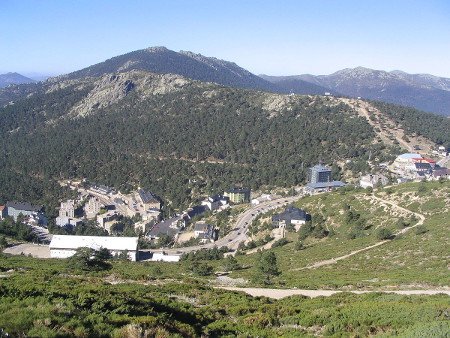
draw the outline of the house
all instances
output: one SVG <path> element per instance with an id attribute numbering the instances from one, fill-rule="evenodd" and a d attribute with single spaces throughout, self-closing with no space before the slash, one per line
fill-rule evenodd
<path id="1" fill-rule="evenodd" d="M 115 223 L 114 221 L 118 220 L 119 214 L 115 211 L 108 211 L 108 212 L 101 214 L 97 215 L 96 221 L 97 219 L 98 226 L 106 230 L 107 230 L 109 234 L 111 230 L 111 225 Z"/>
<path id="2" fill-rule="evenodd" d="M 46 224 L 47 221 L 44 215 L 43 210 L 43 206 L 36 206 L 31 204 L 27 202 L 7 202 L 6 207 L 7 211 L 6 212 L 7 216 L 12 217 L 16 222 L 19 215 L 28 216 L 32 217 L 32 218 L 36 219 L 38 224 Z"/>
<path id="3" fill-rule="evenodd" d="M 86 204 L 84 208 L 86 215 L 87 218 L 95 218 L 96 216 L 99 212 L 102 205 L 97 197 L 91 197 L 87 203 Z"/>
<path id="4" fill-rule="evenodd" d="M 253 199 L 252 198 L 251 204 L 254 205 L 258 205 L 262 203 L 262 202 L 271 201 L 272 199 L 271 195 L 267 194 L 263 194 L 257 198 Z"/>
<path id="5" fill-rule="evenodd" d="M 50 243 L 50 257 L 55 258 L 67 258 L 73 256 L 77 249 L 87 247 L 95 250 L 99 250 L 102 248 L 108 249 L 113 255 L 118 255 L 123 253 L 127 253 L 130 260 L 135 262 L 138 258 L 138 237 L 121 237 L 99 236 L 81 236 L 59 235 L 53 235 L 52 241 Z"/>
<path id="6" fill-rule="evenodd" d="M 225 196 L 219 194 L 215 194 L 217 195 L 210 196 L 200 204 L 204 205 L 211 211 L 213 211 L 219 209 L 224 209 L 228 207 L 229 205 L 229 198 Z"/>
<path id="7" fill-rule="evenodd" d="M 250 203 L 250 197 L 251 193 L 250 189 L 246 188 L 240 188 L 234 187 L 224 192 L 224 196 L 229 198 L 230 202 L 235 204 L 246 203 Z"/>
<path id="8" fill-rule="evenodd" d="M 5 205 L 0 205 L 0 220 L 4 219 L 4 216 L 5 218 L 7 214 L 6 213 L 7 210 Z"/>
<path id="9" fill-rule="evenodd" d="M 345 183 L 338 181 L 332 181 L 332 173 L 330 168 L 320 164 L 310 167 L 308 173 L 308 179 L 309 183 L 305 186 L 305 192 L 312 194 L 333 190 L 337 188 L 345 186 Z"/>
<path id="10" fill-rule="evenodd" d="M 55 221 L 56 225 L 60 227 L 74 227 L 81 224 L 82 222 L 82 220 L 77 218 L 72 218 L 64 216 L 63 217 L 59 216 L 55 219 Z"/>
<path id="11" fill-rule="evenodd" d="M 215 240 L 215 230 L 213 226 L 204 222 L 197 222 L 194 226 L 194 237 L 200 239 L 201 243 L 212 242 Z"/>
<path id="12" fill-rule="evenodd" d="M 432 179 L 447 178 L 449 178 L 450 180 L 450 169 L 443 167 L 436 167 L 433 171 L 432 175 Z"/>
<path id="13" fill-rule="evenodd" d="M 380 174 L 373 174 L 375 175 L 369 174 L 371 175 L 362 176 L 360 180 L 360 186 L 363 188 L 367 188 L 369 187 L 374 188 L 374 187 L 387 185 L 389 183 L 389 179 L 385 176 Z"/>
<path id="14" fill-rule="evenodd" d="M 294 225 L 297 231 L 301 225 L 306 223 L 306 221 L 310 220 L 311 216 L 301 209 L 291 206 L 289 206 L 281 213 L 272 216 L 272 223 L 273 227 L 284 227 L 290 225 Z"/>
<path id="15" fill-rule="evenodd" d="M 138 189 L 138 194 L 142 204 L 145 210 L 151 209 L 155 209 L 160 210 L 161 206 L 161 204 L 157 197 L 153 194 L 142 189 Z"/>
<path id="16" fill-rule="evenodd" d="M 200 206 L 195 206 L 186 210 L 183 214 L 182 217 L 183 223 L 184 221 L 184 226 L 188 225 L 192 220 L 194 217 L 199 216 L 200 216 L 208 210 L 207 206 L 203 205 L 198 205 Z"/>
<path id="17" fill-rule="evenodd" d="M 177 237 L 181 230 L 183 229 L 184 223 L 181 216 L 176 216 L 156 224 L 151 228 L 147 235 L 148 238 L 152 240 L 159 240 L 160 236 L 166 235 L 170 237 Z"/>

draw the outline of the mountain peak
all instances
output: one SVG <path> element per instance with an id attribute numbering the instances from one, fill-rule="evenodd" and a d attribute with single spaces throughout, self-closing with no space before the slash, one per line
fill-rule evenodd
<path id="1" fill-rule="evenodd" d="M 144 50 L 150 53 L 157 53 L 170 51 L 169 49 L 163 46 L 156 46 L 152 47 L 149 47 Z"/>

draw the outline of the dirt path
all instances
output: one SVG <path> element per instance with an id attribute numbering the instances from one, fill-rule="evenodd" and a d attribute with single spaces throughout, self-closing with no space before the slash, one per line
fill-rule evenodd
<path id="1" fill-rule="evenodd" d="M 374 248 L 383 245 L 391 240 L 383 240 L 372 245 L 353 251 L 348 254 L 330 259 L 317 262 L 313 264 L 301 268 L 293 269 L 294 271 L 317 268 L 323 266 L 337 263 L 338 261 L 346 259 L 352 256 L 362 252 L 367 251 Z M 385 200 L 380 198 L 372 195 L 367 197 L 373 200 L 377 200 L 383 204 L 387 204 L 401 211 L 415 215 L 418 219 L 418 222 L 414 225 L 403 229 L 399 231 L 394 234 L 396 236 L 405 233 L 411 229 L 423 224 L 425 219 L 424 215 L 406 209 L 391 201 Z"/>
<path id="2" fill-rule="evenodd" d="M 295 295 L 300 295 L 313 298 L 323 296 L 327 297 L 337 293 L 345 292 L 338 290 L 312 290 L 290 289 L 277 289 L 255 288 L 224 287 L 217 287 L 225 290 L 243 292 L 255 297 L 263 296 L 270 298 L 279 299 Z M 365 290 L 345 291 L 357 294 L 371 293 L 375 292 L 392 293 L 403 295 L 426 295 L 445 294 L 450 296 L 450 289 L 445 289 L 441 290 L 437 289 L 431 290 L 379 290 L 369 291 Z"/>
<path id="3" fill-rule="evenodd" d="M 392 135 L 398 143 L 402 146 L 409 151 L 413 151 L 413 146 L 402 138 L 405 136 L 404 130 L 396 127 L 396 123 L 367 102 L 362 100 L 343 98 L 339 99 L 345 103 L 352 107 L 357 111 L 360 116 L 364 117 L 367 121 L 373 128 L 378 137 L 385 143 L 389 144 L 393 144 L 393 140 L 391 139 Z M 384 128 L 380 123 L 380 119 L 382 115 L 385 121 Z M 369 110 L 375 118 L 373 121 L 369 115 Z"/>

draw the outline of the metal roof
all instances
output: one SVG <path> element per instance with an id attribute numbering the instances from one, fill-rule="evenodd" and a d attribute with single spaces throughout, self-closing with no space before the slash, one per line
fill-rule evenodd
<path id="1" fill-rule="evenodd" d="M 109 250 L 121 250 L 136 251 L 138 244 L 138 237 L 124 237 L 102 236 L 83 236 L 61 235 L 53 235 L 50 245 L 49 244 L 50 249 L 75 249 L 83 247 L 86 247 L 98 250 L 101 248 L 105 248 Z"/>
<path id="2" fill-rule="evenodd" d="M 9 200 L 6 204 L 7 209 L 8 208 L 11 207 L 17 210 L 30 211 L 37 212 L 41 212 L 43 208 L 43 206 L 39 206 L 33 205 L 27 202 L 9 202 Z"/>

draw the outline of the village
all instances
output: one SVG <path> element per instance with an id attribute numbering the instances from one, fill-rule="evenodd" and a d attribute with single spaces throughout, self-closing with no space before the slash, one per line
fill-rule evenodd
<path id="1" fill-rule="evenodd" d="M 104 232 L 102 236 L 51 234 L 48 229 L 49 221 L 45 215 L 43 206 L 36 206 L 26 202 L 8 201 L 5 206 L 0 206 L 0 218 L 10 217 L 15 221 L 19 220 L 32 228 L 48 252 L 47 256 L 54 258 L 66 258 L 72 256 L 78 248 L 87 247 L 97 250 L 104 247 L 114 255 L 124 255 L 131 261 L 144 260 L 178 262 L 182 254 L 206 248 L 218 247 L 234 253 L 242 243 L 249 242 L 248 226 L 260 214 L 273 210 L 278 211 L 272 216 L 273 234 L 275 239 L 283 238 L 287 227 L 297 230 L 311 217 L 307 211 L 296 208 L 291 204 L 304 195 L 311 195 L 329 191 L 347 186 L 345 182 L 333 180 L 331 168 L 320 163 L 308 169 L 308 183 L 304 186 L 295 188 L 293 196 L 262 193 L 252 193 L 258 197 L 252 198 L 251 189 L 243 187 L 233 187 L 220 193 L 205 197 L 199 204 L 165 218 L 162 217 L 161 209 L 163 202 L 160 198 L 151 192 L 141 188 L 128 194 L 124 194 L 104 185 L 90 184 L 85 181 L 69 181 L 64 183 L 79 194 L 77 198 L 60 202 L 59 214 L 54 221 L 57 228 L 69 230 L 88 222 Z M 361 176 L 356 186 L 368 189 L 414 181 L 450 179 L 450 169 L 444 166 L 450 159 L 447 149 L 439 146 L 433 154 L 436 160 L 417 153 L 405 153 L 400 155 L 391 163 L 381 163 L 373 174 Z M 240 212 L 232 220 L 236 225 L 227 231 L 213 223 L 204 221 L 204 216 L 216 216 L 223 212 L 229 214 L 232 209 Z M 129 222 L 132 231 L 124 231 L 124 218 Z M 151 245 L 142 247 L 143 242 Z"/>

